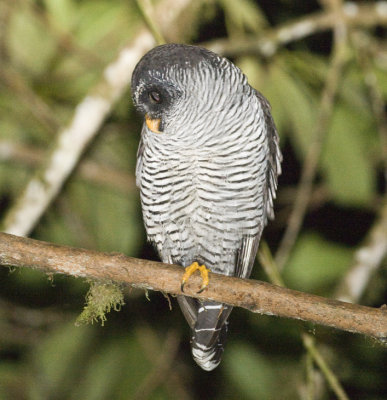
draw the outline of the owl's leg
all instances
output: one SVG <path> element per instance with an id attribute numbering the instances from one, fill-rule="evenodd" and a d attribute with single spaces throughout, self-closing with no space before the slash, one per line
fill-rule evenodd
<path id="1" fill-rule="evenodd" d="M 199 265 L 196 261 L 189 266 L 185 268 L 185 272 L 182 279 L 181 284 L 181 291 L 184 292 L 184 287 L 186 282 L 190 277 L 196 270 L 199 270 L 203 281 L 199 291 L 196 293 L 200 293 L 203 292 L 206 287 L 208 286 L 209 282 L 209 274 L 210 270 L 204 265 Z"/>

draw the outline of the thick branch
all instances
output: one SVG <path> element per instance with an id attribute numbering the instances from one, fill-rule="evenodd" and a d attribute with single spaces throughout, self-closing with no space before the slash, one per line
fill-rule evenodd
<path id="1" fill-rule="evenodd" d="M 193 297 L 217 301 L 244 308 L 256 313 L 299 319 L 348 331 L 364 334 L 386 342 L 387 338 L 387 313 L 385 308 L 377 309 L 328 299 L 280 287 L 259 281 L 247 280 L 215 274 L 211 274 L 210 285 L 202 294 L 195 293 L 201 282 L 199 276 L 193 276 L 187 285 L 184 293 Z M 105 253 L 57 245 L 45 242 L 0 233 L 0 265 L 35 268 L 45 272 L 58 273 L 100 280 L 111 280 L 143 288 L 179 295 L 182 272 L 181 266 L 167 264 L 128 257 L 118 253 Z"/>

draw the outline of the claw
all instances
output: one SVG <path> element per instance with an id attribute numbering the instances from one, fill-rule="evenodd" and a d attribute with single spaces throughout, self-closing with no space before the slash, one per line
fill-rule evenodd
<path id="1" fill-rule="evenodd" d="M 201 267 L 196 261 L 189 266 L 185 268 L 185 272 L 182 279 L 181 286 L 181 291 L 184 292 L 184 287 L 186 282 L 190 277 L 196 270 L 199 270 L 203 281 L 201 286 L 198 292 L 196 293 L 201 293 L 205 290 L 209 283 L 209 269 L 207 269 L 205 265 L 201 265 Z"/>
<path id="2" fill-rule="evenodd" d="M 202 293 L 208 285 L 209 284 L 206 285 L 202 284 L 201 289 L 200 287 L 199 291 L 195 292 L 198 294 Z"/>

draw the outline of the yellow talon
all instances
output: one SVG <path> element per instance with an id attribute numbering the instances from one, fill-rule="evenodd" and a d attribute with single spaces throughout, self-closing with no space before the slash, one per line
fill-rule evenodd
<path id="1" fill-rule="evenodd" d="M 185 272 L 182 279 L 181 286 L 181 291 L 184 292 L 184 287 L 186 282 L 190 277 L 196 270 L 199 270 L 203 281 L 200 290 L 196 293 L 200 293 L 203 292 L 206 287 L 208 286 L 209 282 L 209 274 L 210 270 L 204 265 L 199 265 L 196 261 L 189 266 L 185 268 Z"/>

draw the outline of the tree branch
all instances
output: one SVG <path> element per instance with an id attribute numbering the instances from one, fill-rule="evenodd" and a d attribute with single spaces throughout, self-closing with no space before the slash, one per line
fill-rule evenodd
<path id="1" fill-rule="evenodd" d="M 333 29 L 336 23 L 336 10 L 328 11 L 324 10 L 299 18 L 269 30 L 258 38 L 256 36 L 246 37 L 240 40 L 218 39 L 208 42 L 202 43 L 203 46 L 208 48 L 227 57 L 232 57 L 248 54 L 257 54 L 266 57 L 270 57 L 276 52 L 279 47 L 294 41 L 303 39 L 311 35 L 328 30 Z M 356 27 L 369 28 L 377 25 L 386 26 L 387 22 L 387 8 L 385 2 L 380 1 L 370 4 L 366 2 L 357 3 L 353 2 L 348 2 L 344 4 L 341 11 L 344 22 L 348 28 Z"/>
<path id="2" fill-rule="evenodd" d="M 200 299 L 208 299 L 244 308 L 253 312 L 302 320 L 343 330 L 368 335 L 385 343 L 387 339 L 387 312 L 384 306 L 379 309 L 346 303 L 271 285 L 265 282 L 235 278 L 212 273 L 209 287 L 201 294 L 196 294 L 201 282 L 200 276 L 193 276 L 186 285 L 185 294 Z M 44 272 L 57 273 L 99 280 L 109 280 L 123 283 L 146 289 L 181 295 L 180 284 L 183 270 L 180 266 L 133 258 L 117 253 L 105 253 L 59 245 L 0 233 L 0 266 L 34 267 Z"/>
<path id="3" fill-rule="evenodd" d="M 335 297 L 341 300 L 349 302 L 354 302 L 359 301 L 365 290 L 369 282 L 372 275 L 380 266 L 387 253 L 387 200 L 385 199 L 384 205 L 381 210 L 379 216 L 374 224 L 371 228 L 363 245 L 358 248 L 354 255 L 351 267 L 348 270 L 336 291 Z"/>

